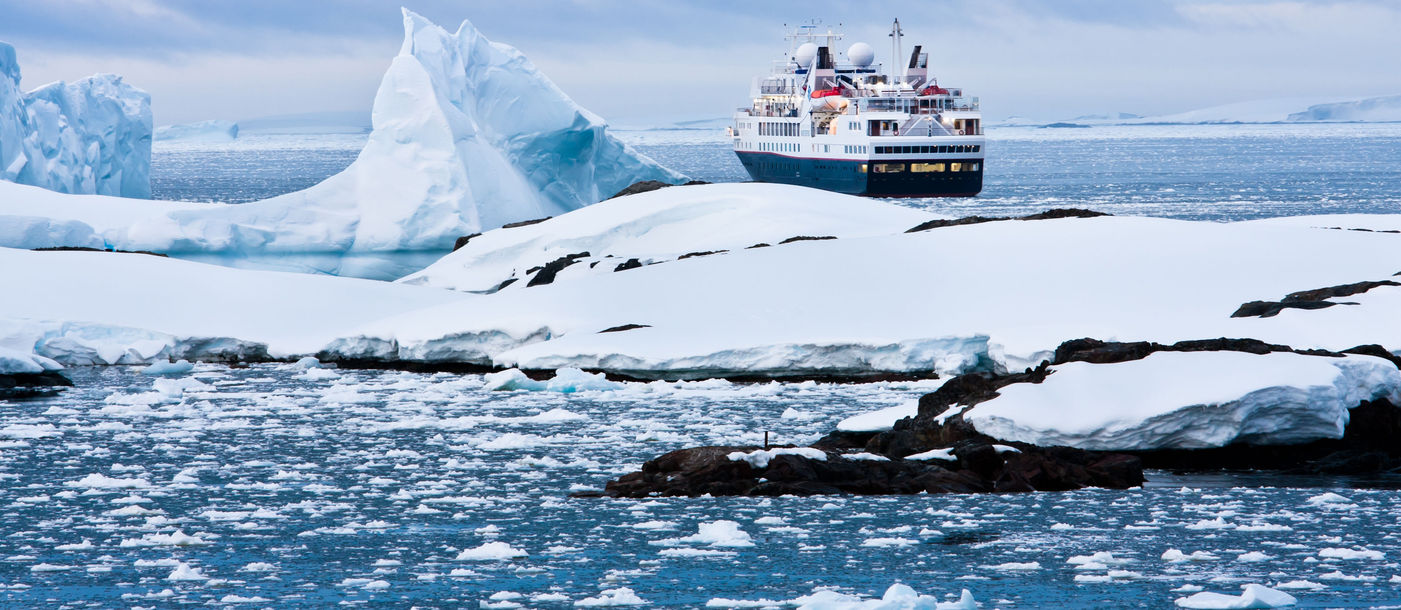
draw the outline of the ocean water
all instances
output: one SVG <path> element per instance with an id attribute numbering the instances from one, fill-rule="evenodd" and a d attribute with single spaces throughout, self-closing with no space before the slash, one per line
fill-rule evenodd
<path id="1" fill-rule="evenodd" d="M 984 192 L 976 198 L 900 199 L 895 202 L 953 216 L 1026 214 L 1058 207 L 1081 207 L 1122 215 L 1146 215 L 1186 219 L 1231 220 L 1319 213 L 1401 213 L 1401 124 L 1129 126 L 1081 129 L 999 128 L 989 129 Z M 158 199 L 246 202 L 309 186 L 349 164 L 358 152 L 365 136 L 254 136 L 234 145 L 156 144 L 152 167 L 153 196 Z M 657 160 L 698 180 L 717 182 L 749 180 L 719 130 L 623 131 L 617 135 Z"/>
<path id="2" fill-rule="evenodd" d="M 1167 607 L 1196 588 L 1237 594 L 1242 584 L 1284 585 L 1309 606 L 1379 607 L 1401 603 L 1401 492 L 1336 488 L 1234 487 L 1231 477 L 1184 479 L 1158 474 L 1144 490 L 999 495 L 925 495 L 896 497 L 728 498 L 625 500 L 572 497 L 671 449 L 705 444 L 758 443 L 766 430 L 779 442 L 810 443 L 845 416 L 911 400 L 940 383 L 827 384 L 635 383 L 580 393 L 485 391 L 481 376 L 298 368 L 294 365 L 200 366 L 185 376 L 152 378 L 129 366 L 74 370 L 76 387 L 56 397 L 0 404 L 0 511 L 0 607 L 229 606 L 246 607 L 571 607 L 587 600 L 641 599 L 651 607 L 772 607 L 819 590 L 878 597 L 895 582 L 941 599 L 966 589 L 987 608 Z M 1173 562 L 1172 549 L 1195 559 Z"/>
<path id="3" fill-rule="evenodd" d="M 155 379 L 127 366 L 70 370 L 77 386 L 48 399 L 0 402 L 0 607 L 566 607 L 635 600 L 655 607 L 775 607 L 821 590 L 875 598 L 896 582 L 948 601 L 966 589 L 986 608 L 1168 607 L 1197 589 L 1235 594 L 1247 583 L 1286 587 L 1306 607 L 1401 607 L 1401 491 L 1355 488 L 1351 481 L 1234 474 L 1182 477 L 1154 471 L 1144 489 L 1008 495 L 620 500 L 571 498 L 670 450 L 694 445 L 759 443 L 766 431 L 778 442 L 809 443 L 846 416 L 898 404 L 932 390 L 938 382 L 898 384 L 735 384 L 724 382 L 622 384 L 609 390 L 572 393 L 486 391 L 481 376 L 312 369 L 270 364 L 241 368 L 202 364 L 185 376 Z M 1218 221 L 1312 212 L 1401 212 L 1401 125 L 1238 125 L 995 130 L 989 137 L 986 191 L 975 199 L 898 200 L 953 216 L 1022 214 L 1060 206 Z M 364 136 L 251 136 L 230 145 L 157 143 L 152 167 L 156 198 L 240 203 L 304 188 L 350 164 Z M 619 133 L 645 153 L 702 181 L 744 180 L 743 170 L 717 133 L 706 131 L 624 131 Z"/>

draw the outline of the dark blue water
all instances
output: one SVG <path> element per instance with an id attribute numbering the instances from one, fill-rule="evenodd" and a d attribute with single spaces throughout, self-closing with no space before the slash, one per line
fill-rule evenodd
<path id="1" fill-rule="evenodd" d="M 846 415 L 888 406 L 929 391 L 932 383 L 871 385 L 683 383 L 628 384 L 614 391 L 573 394 L 483 391 L 481 377 L 364 371 L 305 373 L 285 364 L 236 369 L 204 364 L 187 377 L 154 380 L 126 367 L 73 370 L 78 387 L 56 398 L 0 404 L 0 495 L 5 535 L 0 537 L 0 607 L 184 606 L 248 601 L 254 607 L 326 607 L 345 603 L 392 607 L 478 607 L 479 603 L 561 608 L 623 588 L 654 606 L 699 607 L 714 599 L 787 601 L 822 588 L 875 596 L 897 581 L 938 597 L 968 589 L 987 608 L 1166 607 L 1195 587 L 1235 593 L 1243 583 L 1290 584 L 1307 605 L 1367 607 L 1401 603 L 1401 492 L 1340 489 L 1334 503 L 1324 489 L 1205 487 L 1208 480 L 1159 478 L 1150 489 L 1009 495 L 618 500 L 569 498 L 670 449 L 701 444 L 758 442 L 764 430 L 788 442 L 809 443 Z M 728 520 L 747 538 L 742 546 L 678 540 Z M 486 562 L 459 556 L 492 542 L 525 554 Z M 1176 563 L 1161 558 L 1167 550 L 1211 553 L 1211 559 Z M 1325 549 L 1344 549 L 1367 557 L 1341 560 Z"/>

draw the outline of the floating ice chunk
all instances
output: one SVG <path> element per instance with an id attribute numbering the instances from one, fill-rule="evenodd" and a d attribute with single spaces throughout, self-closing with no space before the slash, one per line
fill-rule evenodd
<path id="1" fill-rule="evenodd" d="M 1204 519 L 1185 526 L 1186 529 L 1197 530 L 1207 530 L 1232 529 L 1237 527 L 1225 521 L 1226 520 L 1219 516 L 1212 519 Z"/>
<path id="2" fill-rule="evenodd" d="M 576 607 L 600 607 L 621 606 L 642 605 L 650 603 L 638 596 L 632 589 L 625 587 L 603 590 L 598 596 L 585 598 L 574 602 Z"/>
<path id="3" fill-rule="evenodd" d="M 177 561 L 174 569 L 166 579 L 170 581 L 202 581 L 209 580 L 209 577 L 205 575 L 198 569 L 186 563 Z"/>
<path id="4" fill-rule="evenodd" d="M 792 407 L 788 407 L 781 413 L 780 418 L 790 420 L 808 420 L 820 418 L 821 414 L 811 411 L 804 411 L 796 409 Z"/>
<path id="5" fill-rule="evenodd" d="M 1161 559 L 1170 562 L 1209 561 L 1218 559 L 1218 557 L 1206 551 L 1196 551 L 1188 555 L 1177 549 L 1170 549 L 1162 554 Z"/>
<path id="6" fill-rule="evenodd" d="M 959 599 L 952 602 L 938 602 L 936 597 L 917 594 L 915 590 L 907 585 L 897 583 L 888 588 L 879 600 L 867 599 L 830 590 L 818 591 L 810 595 L 783 602 L 783 605 L 797 606 L 798 610 L 977 610 L 977 602 L 969 591 L 964 589 Z"/>
<path id="7" fill-rule="evenodd" d="M 1319 557 L 1326 559 L 1351 560 L 1384 560 L 1385 554 L 1380 551 L 1369 550 L 1364 548 L 1351 549 L 1345 548 L 1323 548 L 1318 553 Z"/>
<path id="8" fill-rule="evenodd" d="M 1295 580 L 1278 584 L 1273 588 L 1281 590 L 1319 590 L 1326 589 L 1327 586 L 1307 580 Z"/>
<path id="9" fill-rule="evenodd" d="M 289 368 L 296 370 L 305 370 L 318 368 L 322 368 L 322 364 L 318 358 L 311 356 L 306 356 L 289 365 Z"/>
<path id="10" fill-rule="evenodd" d="M 739 523 L 729 520 L 719 520 L 699 524 L 697 533 L 690 536 L 662 540 L 655 543 L 665 546 L 671 546 L 679 544 L 704 544 L 713 547 L 750 547 L 754 546 L 751 536 L 742 530 Z"/>
<path id="11" fill-rule="evenodd" d="M 504 542 L 495 541 L 485 543 L 477 547 L 463 550 L 455 558 L 460 561 L 502 561 L 511 559 L 527 557 L 529 554 Z"/>
<path id="12" fill-rule="evenodd" d="M 1274 558 L 1273 556 L 1257 551 L 1252 551 L 1238 555 L 1236 561 L 1250 563 L 1267 561 Z"/>
<path id="13" fill-rule="evenodd" d="M 871 412 L 855 415 L 842 420 L 837 425 L 837 430 L 845 432 L 880 432 L 892 429 L 896 421 L 917 415 L 918 411 L 918 401 L 911 400 L 898 405 Z"/>
<path id="14" fill-rule="evenodd" d="M 793 455 L 819 461 L 826 461 L 828 455 L 821 450 L 808 447 L 796 447 L 792 448 L 779 448 L 746 452 L 731 452 L 727 456 L 730 461 L 745 461 L 755 468 L 766 468 L 772 459 L 780 455 Z"/>
<path id="15" fill-rule="evenodd" d="M 16 423 L 6 425 L 0 429 L 0 437 L 16 439 L 33 439 L 57 436 L 62 436 L 63 433 L 51 424 L 20 424 Z"/>
<path id="16" fill-rule="evenodd" d="M 97 473 L 92 473 L 78 480 L 65 482 L 64 486 L 94 489 L 130 489 L 147 488 L 152 485 L 146 480 L 137 478 L 118 478 L 110 477 Z"/>
<path id="17" fill-rule="evenodd" d="M 251 572 L 256 573 L 277 571 L 277 567 L 273 564 L 264 562 L 250 562 L 239 570 L 243 572 Z"/>
<path id="18" fill-rule="evenodd" d="M 1033 561 L 1031 562 L 1010 562 L 994 565 L 983 566 L 984 568 L 1001 571 L 1028 571 L 1041 569 L 1041 563 Z"/>
<path id="19" fill-rule="evenodd" d="M 182 359 L 174 362 L 168 361 L 158 361 L 142 369 L 141 373 L 147 375 L 183 375 L 192 371 L 195 366 L 188 361 Z"/>
<path id="20" fill-rule="evenodd" d="M 54 546 L 55 550 L 64 551 L 92 550 L 95 546 L 90 539 L 84 538 L 82 542 Z"/>
<path id="21" fill-rule="evenodd" d="M 899 537 L 878 537 L 864 540 L 861 545 L 864 547 L 903 547 L 917 544 L 917 540 Z"/>
<path id="22" fill-rule="evenodd" d="M 563 408 L 555 408 L 541 413 L 523 418 L 522 421 L 541 424 L 552 424 L 587 420 L 589 416 L 569 411 Z"/>
<path id="23" fill-rule="evenodd" d="M 1331 492 L 1324 493 L 1310 497 L 1306 502 L 1307 505 L 1316 507 L 1327 506 L 1348 505 L 1352 504 L 1352 500 L 1339 494 Z"/>
<path id="24" fill-rule="evenodd" d="M 522 390 L 531 391 L 550 391 L 564 393 L 570 393 L 595 390 L 599 391 L 616 390 L 626 386 L 621 383 L 608 381 L 603 373 L 591 374 L 576 368 L 562 368 L 557 370 L 554 377 L 548 381 L 539 381 L 533 380 L 520 370 L 514 369 L 484 375 L 484 389 L 502 391 Z"/>
<path id="25" fill-rule="evenodd" d="M 1237 596 L 1211 592 L 1203 592 L 1175 600 L 1176 605 L 1184 608 L 1204 610 L 1218 610 L 1276 608 L 1297 605 L 1297 599 L 1287 593 L 1256 584 L 1247 584 L 1242 586 L 1244 590 L 1242 594 Z"/>
<path id="26" fill-rule="evenodd" d="M 123 539 L 119 545 L 124 548 L 131 547 L 174 546 L 206 546 L 212 543 L 196 536 L 189 535 L 178 529 L 170 534 L 150 534 L 144 535 L 139 539 Z"/>
<path id="27" fill-rule="evenodd" d="M 714 558 L 735 556 L 734 552 L 711 549 L 681 548 L 669 548 L 661 550 L 658 554 L 665 557 L 678 557 L 689 558 L 710 557 Z"/>
<path id="28" fill-rule="evenodd" d="M 262 603 L 272 602 L 271 599 L 258 596 L 243 596 L 235 594 L 228 594 L 219 599 L 219 603 L 224 604 Z"/>
<path id="29" fill-rule="evenodd" d="M 653 520 L 634 524 L 627 526 L 634 529 L 645 530 L 655 530 L 674 529 L 678 526 L 675 522 L 667 521 Z"/>

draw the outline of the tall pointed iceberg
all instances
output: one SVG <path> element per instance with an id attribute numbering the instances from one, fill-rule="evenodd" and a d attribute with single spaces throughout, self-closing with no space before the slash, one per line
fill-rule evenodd
<path id="1" fill-rule="evenodd" d="M 661 166 L 610 135 L 603 120 L 577 105 L 516 49 L 488 41 L 467 21 L 453 34 L 404 9 L 405 42 L 382 80 L 373 105 L 373 130 L 357 159 L 347 169 L 306 190 L 239 205 L 168 202 L 131 202 L 12 191 L 15 187 L 0 183 L 0 246 L 23 247 L 80 245 L 163 252 L 244 267 L 253 256 L 301 254 L 335 255 L 448 250 L 457 237 L 498 227 L 506 223 L 555 215 L 595 203 L 640 180 L 682 181 L 684 177 Z M 334 262 L 314 266 L 324 272 L 357 274 Z"/>

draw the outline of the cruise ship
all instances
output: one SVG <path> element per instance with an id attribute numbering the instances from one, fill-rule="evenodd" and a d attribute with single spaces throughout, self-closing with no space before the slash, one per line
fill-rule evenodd
<path id="1" fill-rule="evenodd" d="M 738 110 L 728 131 L 739 159 L 754 180 L 799 185 L 852 194 L 882 197 L 974 196 L 981 191 L 984 165 L 984 138 L 978 98 L 965 96 L 962 89 L 941 87 L 928 71 L 929 54 L 918 44 L 907 57 L 902 52 L 903 33 L 897 18 L 890 33 L 892 58 L 908 57 L 908 62 L 896 61 L 883 73 L 869 44 L 858 41 L 845 49 L 843 61 L 839 61 L 833 47 L 843 36 L 829 28 L 824 31 L 814 22 L 788 30 L 789 52 L 768 76 L 754 79 L 750 106 Z"/>

